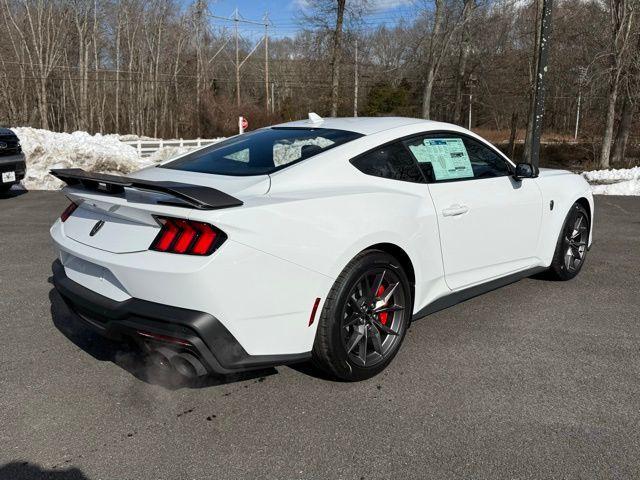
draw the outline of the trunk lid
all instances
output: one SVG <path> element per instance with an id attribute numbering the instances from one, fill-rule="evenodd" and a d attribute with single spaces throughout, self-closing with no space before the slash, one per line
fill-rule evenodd
<path id="1" fill-rule="evenodd" d="M 144 208 L 143 202 L 138 204 L 126 202 L 131 205 L 124 205 L 117 202 L 104 201 L 84 195 L 69 192 L 73 201 L 83 200 L 79 206 L 63 225 L 64 232 L 67 237 L 89 246 L 114 253 L 128 253 L 147 250 L 161 228 L 152 216 L 160 212 Z"/>
<path id="2" fill-rule="evenodd" d="M 83 244 L 113 253 L 131 253 L 147 250 L 160 231 L 160 226 L 153 216 L 160 215 L 182 218 L 189 218 L 194 209 L 188 205 L 182 206 L 169 194 L 126 188 L 124 193 L 114 195 L 71 186 L 64 189 L 67 196 L 80 205 L 62 225 L 66 236 Z M 253 196 L 259 196 L 268 192 L 270 184 L 269 175 L 245 177 L 231 177 L 179 171 L 153 167 L 128 175 L 132 178 L 155 181 L 169 181 L 211 187 L 243 200 Z M 171 205 L 161 203 L 170 201 Z"/>

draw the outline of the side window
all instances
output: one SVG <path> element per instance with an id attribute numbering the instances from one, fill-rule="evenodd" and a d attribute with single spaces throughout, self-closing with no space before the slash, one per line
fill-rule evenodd
<path id="1" fill-rule="evenodd" d="M 403 145 L 399 143 L 395 143 L 377 149 L 367 153 L 351 161 L 354 166 L 364 173 L 370 175 L 390 179 L 418 183 L 424 183 L 424 178 L 411 155 Z"/>
<path id="2" fill-rule="evenodd" d="M 510 170 L 506 161 L 490 148 L 471 138 L 457 135 L 443 133 L 445 134 L 435 134 L 409 139 L 404 142 L 415 158 L 426 178 L 431 182 L 450 181 L 472 179 L 490 178 L 510 175 Z"/>
<path id="3" fill-rule="evenodd" d="M 223 158 L 225 159 L 232 160 L 240 162 L 247 163 L 250 161 L 250 150 L 247 148 L 245 148 L 229 154 L 224 156 Z"/>
<path id="4" fill-rule="evenodd" d="M 470 158 L 474 174 L 474 178 L 490 178 L 510 175 L 511 173 L 507 163 L 498 153 L 477 141 L 467 137 L 462 137 L 463 141 L 465 145 Z"/>

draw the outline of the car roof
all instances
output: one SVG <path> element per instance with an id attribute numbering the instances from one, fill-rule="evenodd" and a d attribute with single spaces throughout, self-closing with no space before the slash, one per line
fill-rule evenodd
<path id="1" fill-rule="evenodd" d="M 322 128 L 344 130 L 359 133 L 365 135 L 369 135 L 394 128 L 423 123 L 426 129 L 433 129 L 444 125 L 441 123 L 422 119 L 403 117 L 331 117 L 313 121 L 308 119 L 295 121 L 275 125 L 272 127 L 279 128 L 285 127 L 290 128 Z"/>

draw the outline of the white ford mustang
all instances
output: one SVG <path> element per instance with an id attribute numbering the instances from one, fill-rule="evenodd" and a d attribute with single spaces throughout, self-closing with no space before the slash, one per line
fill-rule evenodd
<path id="1" fill-rule="evenodd" d="M 566 171 L 537 169 L 528 164 L 515 164 L 482 138 L 456 125 L 406 118 L 321 118 L 312 113 L 309 120 L 288 123 L 237 136 L 125 177 L 88 173 L 76 168 L 51 172 L 68 184 L 64 191 L 72 202 L 50 230 L 60 257 L 54 264 L 54 285 L 66 302 L 86 323 L 106 336 L 136 340 L 157 359 L 188 376 L 228 373 L 311 359 L 335 377 L 352 381 L 371 377 L 386 367 L 397 353 L 412 320 L 542 270 L 562 280 L 570 279 L 580 271 L 590 244 L 594 208 L 589 186 L 582 177 Z"/>

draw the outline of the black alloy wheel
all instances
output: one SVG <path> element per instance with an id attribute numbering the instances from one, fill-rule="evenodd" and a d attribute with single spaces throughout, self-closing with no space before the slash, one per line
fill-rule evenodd
<path id="1" fill-rule="evenodd" d="M 549 272 L 553 278 L 560 280 L 569 280 L 575 277 L 584 265 L 588 249 L 590 230 L 590 217 L 587 211 L 583 205 L 579 203 L 574 203 L 567 215 L 561 232 L 560 233 L 551 266 Z"/>
<path id="2" fill-rule="evenodd" d="M 313 350 L 314 363 L 329 374 L 342 380 L 355 381 L 370 378 L 383 370 L 394 358 L 400 347 L 410 323 L 413 306 L 412 292 L 408 278 L 400 262 L 388 253 L 376 250 L 367 250 L 355 257 L 345 268 L 336 280 L 324 304 L 320 318 Z"/>
<path id="3" fill-rule="evenodd" d="M 589 232 L 588 231 L 588 220 L 584 212 L 577 212 L 568 223 L 563 240 L 564 260 L 566 270 L 570 272 L 579 270 L 585 257 L 587 246 Z"/>
<path id="4" fill-rule="evenodd" d="M 391 351 L 398 340 L 398 332 L 402 331 L 406 317 L 406 296 L 400 285 L 400 279 L 391 269 L 383 267 L 375 267 L 364 273 L 353 286 L 347 301 L 344 306 L 342 317 L 342 337 L 343 345 L 351 361 L 362 367 L 372 366 L 384 360 L 385 356 Z"/>

